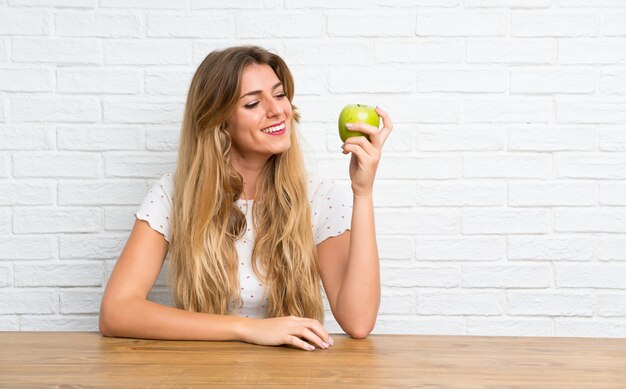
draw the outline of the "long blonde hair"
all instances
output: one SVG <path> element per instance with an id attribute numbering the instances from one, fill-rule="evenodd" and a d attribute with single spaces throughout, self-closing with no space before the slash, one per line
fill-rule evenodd
<path id="1" fill-rule="evenodd" d="M 225 128 L 225 122 L 233 112 L 238 102 L 243 71 L 250 64 L 267 64 L 272 68 L 283 85 L 286 96 L 292 102 L 294 91 L 293 77 L 284 61 L 277 55 L 255 46 L 242 46 L 211 52 L 200 65 L 192 80 L 187 98 L 181 131 L 177 167 L 175 172 L 172 217 L 172 241 L 170 247 L 170 282 L 175 303 L 180 308 L 191 311 L 219 314 L 227 314 L 242 301 L 239 292 L 238 260 L 235 243 L 246 231 L 246 217 L 236 204 L 243 191 L 243 179 L 230 164 L 231 139 Z M 291 147 L 283 153 L 271 156 L 264 167 L 258 184 L 252 213 L 256 236 L 252 256 L 253 269 L 268 288 L 268 317 L 293 315 L 323 320 L 324 313 L 320 288 L 320 279 L 312 233 L 306 174 L 296 132 L 299 115 L 292 104 L 291 135 Z"/>

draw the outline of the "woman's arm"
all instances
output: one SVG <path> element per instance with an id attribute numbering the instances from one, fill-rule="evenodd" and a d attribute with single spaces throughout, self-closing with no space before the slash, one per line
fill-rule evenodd
<path id="1" fill-rule="evenodd" d="M 360 123 L 354 123 L 350 129 L 370 134 L 371 143 L 364 137 L 349 138 L 343 146 L 344 154 L 351 153 L 350 170 L 353 194 L 353 207 L 351 225 L 351 230 L 337 237 L 325 240 L 317 246 L 320 271 L 324 286 L 333 314 L 344 331 L 355 338 L 364 338 L 374 329 L 380 301 L 380 286 L 379 261 L 375 229 L 372 188 L 383 145 L 392 128 L 392 123 L 387 113 L 377 108 L 378 114 L 382 117 L 384 126 L 380 131 L 375 127 Z"/>
<path id="2" fill-rule="evenodd" d="M 323 327 L 316 320 L 292 317 L 286 317 L 267 319 L 254 319 L 235 316 L 198 313 L 165 306 L 149 301 L 147 297 L 158 276 L 168 249 L 168 244 L 161 234 L 151 229 L 146 222 L 137 220 L 126 245 L 112 273 L 103 297 L 100 312 L 100 331 L 105 336 L 157 339 L 196 340 L 239 340 L 257 344 L 270 345 L 278 345 L 285 344 L 308 350 L 314 345 L 321 348 L 327 348 L 332 341 Z"/>

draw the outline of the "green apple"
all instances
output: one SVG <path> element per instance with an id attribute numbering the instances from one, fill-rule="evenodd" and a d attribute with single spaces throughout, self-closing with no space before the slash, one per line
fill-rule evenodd
<path id="1" fill-rule="evenodd" d="M 349 104 L 344 107 L 339 116 L 338 127 L 339 125 L 339 134 L 342 141 L 345 142 L 349 137 L 360 136 L 364 136 L 369 140 L 369 135 L 363 133 L 358 131 L 351 131 L 346 128 L 346 123 L 354 123 L 361 122 L 369 124 L 378 128 L 379 124 L 379 117 L 375 110 L 375 107 L 361 104 Z"/>

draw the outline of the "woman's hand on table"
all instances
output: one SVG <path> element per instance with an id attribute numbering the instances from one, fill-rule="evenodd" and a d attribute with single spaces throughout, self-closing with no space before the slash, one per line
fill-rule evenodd
<path id="1" fill-rule="evenodd" d="M 242 341 L 259 345 L 272 346 L 288 345 L 305 350 L 310 351 L 316 348 L 326 349 L 335 343 L 321 324 L 317 320 L 292 316 L 282 317 L 260 319 L 246 319 L 242 327 Z"/>

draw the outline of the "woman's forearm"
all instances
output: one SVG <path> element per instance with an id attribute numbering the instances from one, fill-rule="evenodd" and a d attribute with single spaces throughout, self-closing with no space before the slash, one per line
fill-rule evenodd
<path id="1" fill-rule="evenodd" d="M 337 297 L 337 311 L 335 316 L 342 328 L 356 338 L 368 336 L 375 324 L 380 302 L 380 282 L 379 261 L 375 230 L 373 201 L 372 194 L 367 195 L 355 195 L 353 201 L 348 264 L 343 282 Z"/>
<path id="2" fill-rule="evenodd" d="M 173 340 L 241 340 L 241 329 L 245 318 L 223 315 L 214 315 L 187 311 L 159 304 L 140 298 L 129 298 L 123 301 L 105 301 L 101 307 L 100 318 L 100 331 L 105 336 Z"/>

